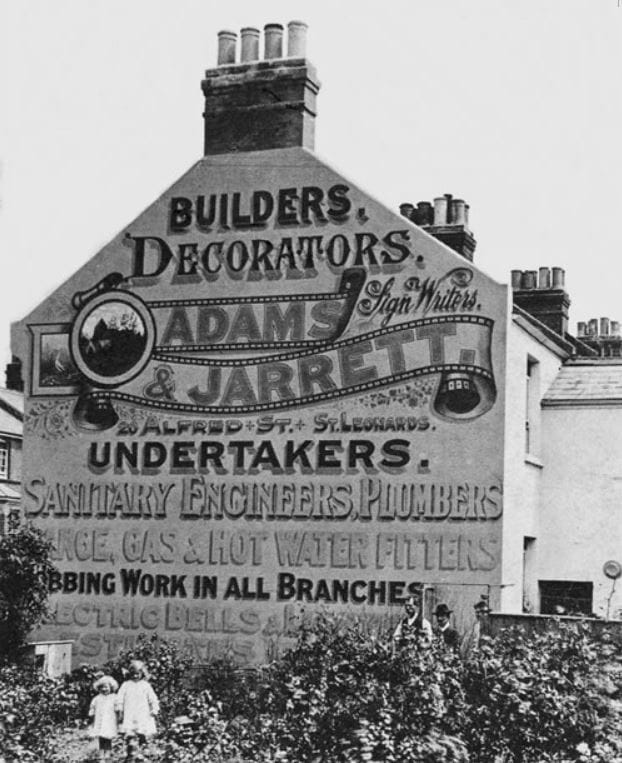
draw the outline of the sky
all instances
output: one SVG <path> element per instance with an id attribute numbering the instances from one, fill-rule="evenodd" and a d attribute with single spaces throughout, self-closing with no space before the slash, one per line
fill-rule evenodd
<path id="1" fill-rule="evenodd" d="M 622 0 L 352 0 L 304 2 L 297 0 L 175 0 L 0 0 L 0 366 L 10 359 L 9 325 L 27 314 L 141 212 L 202 155 L 203 71 L 216 65 L 217 31 L 301 19 L 309 25 L 307 53 L 321 80 L 316 129 L 316 152 L 336 169 L 391 208 L 449 193 L 469 203 L 471 228 L 477 240 L 475 264 L 498 281 L 508 284 L 511 270 L 555 266 L 565 268 L 572 332 L 578 321 L 603 316 L 622 321 Z"/>

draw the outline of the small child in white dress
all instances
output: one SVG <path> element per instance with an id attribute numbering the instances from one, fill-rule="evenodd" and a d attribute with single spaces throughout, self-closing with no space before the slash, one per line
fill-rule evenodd
<path id="1" fill-rule="evenodd" d="M 98 739 L 99 757 L 101 761 L 111 760 L 112 740 L 117 734 L 116 703 L 116 697 L 115 693 L 118 688 L 117 682 L 111 676 L 105 675 L 94 682 L 93 687 L 98 693 L 93 699 L 89 708 L 89 716 L 93 718 L 93 724 L 90 734 Z"/>
<path id="2" fill-rule="evenodd" d="M 144 663 L 138 660 L 134 660 L 130 663 L 129 670 L 130 678 L 123 683 L 116 697 L 116 708 L 121 724 L 120 730 L 126 736 L 127 750 L 127 760 L 135 760 L 138 753 L 138 747 L 144 745 L 148 737 L 153 736 L 156 732 L 155 716 L 159 713 L 159 704 L 158 699 L 148 680 L 148 676 Z"/>

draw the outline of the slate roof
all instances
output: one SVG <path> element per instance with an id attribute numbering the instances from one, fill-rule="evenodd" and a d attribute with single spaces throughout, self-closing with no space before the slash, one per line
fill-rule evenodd
<path id="1" fill-rule="evenodd" d="M 541 404 L 545 407 L 551 407 L 557 405 L 622 405 L 622 362 L 609 359 L 592 359 L 584 360 L 570 361 L 563 366 L 549 389 L 544 396 Z"/>
<path id="2" fill-rule="evenodd" d="M 18 490 L 5 484 L 0 484 L 0 499 L 9 500 L 20 500 L 21 496 Z"/>
<path id="3" fill-rule="evenodd" d="M 23 415 L 24 409 L 24 397 L 23 393 L 17 391 L 5 389 L 0 387 L 0 402 L 5 404 L 5 405 L 14 409 Z"/>

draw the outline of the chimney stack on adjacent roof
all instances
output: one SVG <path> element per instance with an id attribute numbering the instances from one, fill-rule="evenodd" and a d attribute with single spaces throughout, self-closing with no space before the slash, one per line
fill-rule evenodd
<path id="1" fill-rule="evenodd" d="M 6 389 L 22 392 L 24 391 L 24 383 L 22 375 L 22 364 L 18 357 L 12 356 L 11 362 L 6 364 L 5 370 L 6 384 Z"/>
<path id="2" fill-rule="evenodd" d="M 577 337 L 585 344 L 592 348 L 602 357 L 622 357 L 622 337 L 620 333 L 620 322 L 611 320 L 607 317 L 602 317 L 599 319 L 593 318 L 588 321 L 582 321 L 577 324 Z"/>
<path id="3" fill-rule="evenodd" d="M 519 307 L 546 325 L 563 338 L 568 331 L 568 314 L 570 303 L 570 299 L 564 288 L 565 271 L 561 268 L 540 267 L 538 271 L 532 270 L 524 271 L 512 270 L 512 286 L 514 303 Z"/>
<path id="4" fill-rule="evenodd" d="M 433 203 L 426 201 L 419 201 L 416 206 L 410 203 L 404 203 L 400 205 L 400 213 L 470 261 L 472 261 L 476 242 L 469 228 L 468 213 L 469 207 L 462 199 L 454 199 L 449 193 L 434 199 Z"/>
<path id="5" fill-rule="evenodd" d="M 204 121 L 205 125 L 205 155 L 297 147 L 314 148 L 314 122 L 316 114 L 316 98 L 320 85 L 314 68 L 305 58 L 307 25 L 299 21 L 293 21 L 288 24 L 287 57 L 283 55 L 284 30 L 282 24 L 267 24 L 264 28 L 264 60 L 259 60 L 259 30 L 251 26 L 241 29 L 240 61 L 236 62 L 237 34 L 230 31 L 221 31 L 218 35 L 218 67 L 206 71 L 202 86 L 205 99 Z"/>

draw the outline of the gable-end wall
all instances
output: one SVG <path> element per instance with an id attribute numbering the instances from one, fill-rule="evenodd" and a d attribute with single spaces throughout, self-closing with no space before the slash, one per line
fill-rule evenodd
<path id="1" fill-rule="evenodd" d="M 292 149 L 210 157 L 203 159 L 14 330 L 14 353 L 24 361 L 27 395 L 24 476 L 26 513 L 54 539 L 60 576 L 53 581 L 52 616 L 38 636 L 75 639 L 75 660 L 104 661 L 145 631 L 180 638 L 200 661 L 230 653 L 240 663 L 265 660 L 287 644 L 300 611 L 322 604 L 364 621 L 373 630 L 389 626 L 399 615 L 407 594 L 424 588 L 428 615 L 439 600 L 449 605 L 460 628 L 483 593 L 498 607 L 501 565 L 507 290 L 307 151 Z"/>

